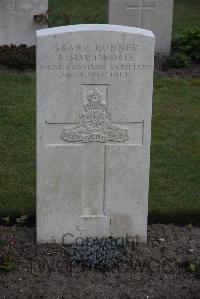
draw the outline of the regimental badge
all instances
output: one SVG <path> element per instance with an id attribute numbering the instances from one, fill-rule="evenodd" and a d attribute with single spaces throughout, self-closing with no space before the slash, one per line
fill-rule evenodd
<path id="1" fill-rule="evenodd" d="M 128 130 L 117 126 L 111 123 L 111 116 L 107 109 L 107 105 L 103 101 L 103 95 L 96 88 L 87 94 L 87 101 L 89 102 L 84 105 L 84 110 L 82 114 L 80 114 L 80 125 L 73 128 L 64 128 L 61 134 L 61 138 L 67 142 L 81 142 L 85 143 L 92 142 L 102 142 L 104 143 L 108 141 L 123 142 L 129 139 Z"/>

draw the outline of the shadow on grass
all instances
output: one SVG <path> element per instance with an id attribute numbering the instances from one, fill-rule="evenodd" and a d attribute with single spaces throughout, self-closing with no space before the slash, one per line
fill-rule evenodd
<path id="1" fill-rule="evenodd" d="M 195 213 L 191 212 L 193 213 L 185 213 L 167 214 L 149 213 L 148 220 L 148 224 L 159 224 L 157 223 L 164 224 L 168 224 L 172 223 L 176 225 L 184 225 L 191 224 L 194 226 L 199 226 L 200 228 L 200 213 Z"/>

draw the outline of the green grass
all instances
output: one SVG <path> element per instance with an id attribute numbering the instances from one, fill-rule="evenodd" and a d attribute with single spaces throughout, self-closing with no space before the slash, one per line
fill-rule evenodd
<path id="1" fill-rule="evenodd" d="M 9 74 L 0 76 L 0 155 L 1 159 L 0 166 L 0 215 L 18 216 L 27 213 L 30 215 L 34 213 L 35 209 L 35 80 L 33 75 L 25 75 Z"/>
<path id="2" fill-rule="evenodd" d="M 173 37 L 177 37 L 182 30 L 185 30 L 193 28 L 196 26 L 200 26 L 200 1 L 198 0 L 175 0 L 174 5 L 174 10 L 173 29 Z"/>
<path id="3" fill-rule="evenodd" d="M 154 218 L 171 221 L 197 221 L 193 218 L 200 215 L 200 198 L 199 193 L 200 179 L 200 169 L 198 166 L 200 159 L 199 150 L 200 128 L 200 107 L 199 103 L 200 99 L 200 78 L 187 79 L 161 78 L 156 78 L 154 82 L 154 93 L 153 112 L 152 135 L 151 165 L 150 188 L 150 215 Z"/>
<path id="4" fill-rule="evenodd" d="M 108 0 L 50 0 L 49 3 L 50 14 L 49 17 L 52 26 L 58 26 L 68 24 L 95 23 L 108 23 Z M 189 29 L 196 26 L 200 24 L 200 0 L 174 0 L 174 11 L 173 34 L 174 37 L 178 36 L 181 31 L 185 29 Z M 69 18 L 69 20 L 66 19 L 61 15 L 66 14 Z"/>
<path id="5" fill-rule="evenodd" d="M 56 0 L 49 0 L 50 17 L 50 21 L 53 26 L 58 26 L 68 24 L 73 24 L 94 23 L 106 23 L 108 18 L 107 15 L 108 7 L 107 0 L 60 0 L 54 1 Z M 69 16 L 69 21 L 63 18 L 63 14 Z"/>
<path id="6" fill-rule="evenodd" d="M 180 79 L 156 77 L 154 85 L 153 116 L 151 161 L 150 190 L 150 216 L 159 219 L 167 219 L 173 221 L 179 219 L 191 222 L 193 221 L 193 215 L 200 213 L 200 198 L 198 194 L 200 173 L 197 167 L 199 160 L 199 150 L 197 141 L 199 137 L 199 108 L 200 78 L 186 79 Z M 27 214 L 31 216 L 35 214 L 35 75 L 15 74 L 4 75 L 0 74 L 0 92 L 1 96 L 0 105 L 0 134 L 1 138 L 0 147 L 0 154 L 1 158 L 0 169 L 0 216 L 19 216 L 23 214 Z"/>

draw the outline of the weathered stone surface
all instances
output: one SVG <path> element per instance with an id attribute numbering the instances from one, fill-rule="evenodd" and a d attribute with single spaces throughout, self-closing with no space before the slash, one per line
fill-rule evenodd
<path id="1" fill-rule="evenodd" d="M 152 30 L 154 32 L 156 41 L 155 46 L 155 51 L 160 54 L 169 55 L 170 53 L 172 33 L 173 11 L 173 0 L 109 0 L 109 24 L 115 24 L 131 26 Z"/>
<path id="2" fill-rule="evenodd" d="M 123 26 L 101 25 L 77 25 L 41 30 L 37 31 L 37 238 L 38 242 L 49 242 L 55 240 L 60 243 L 64 237 L 65 242 L 72 242 L 78 237 L 104 237 L 108 236 L 123 237 L 127 235 L 133 237 L 139 236 L 142 241 L 146 241 L 147 231 L 148 193 L 151 129 L 154 50 L 154 37 L 151 31 Z"/>
<path id="3" fill-rule="evenodd" d="M 0 45 L 9 45 L 11 44 L 18 45 L 22 44 L 33 45 L 36 43 L 36 35 L 35 31 L 41 28 L 45 28 L 46 26 L 45 24 L 41 24 L 35 23 L 34 18 L 33 20 L 34 15 L 37 15 L 46 13 L 48 9 L 48 0 L 0 0 Z"/>

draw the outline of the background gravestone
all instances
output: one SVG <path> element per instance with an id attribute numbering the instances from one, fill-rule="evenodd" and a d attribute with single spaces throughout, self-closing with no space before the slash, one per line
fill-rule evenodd
<path id="1" fill-rule="evenodd" d="M 155 51 L 160 54 L 169 55 L 170 53 L 172 34 L 173 10 L 173 0 L 109 0 L 109 24 L 117 24 L 130 26 L 142 28 L 154 31 L 156 41 L 155 46 Z"/>
<path id="2" fill-rule="evenodd" d="M 99 237 L 114 236 L 124 237 L 128 235 L 134 237 L 139 236 L 142 241 L 146 241 L 147 231 L 148 197 L 152 105 L 153 75 L 154 39 L 152 32 L 145 30 L 122 26 L 100 25 L 79 25 L 62 27 L 37 31 L 37 238 L 38 242 L 62 241 L 63 235 L 68 234 L 67 242 L 71 242 L 77 237 Z"/>
<path id="3" fill-rule="evenodd" d="M 0 0 L 0 45 L 9 45 L 11 44 L 16 45 L 25 44 L 30 46 L 36 44 L 36 35 L 35 31 L 40 28 L 44 28 L 47 26 L 44 24 L 39 24 L 35 23 L 34 18 L 33 20 L 34 15 L 37 15 L 46 13 L 48 9 L 48 0 Z"/>

